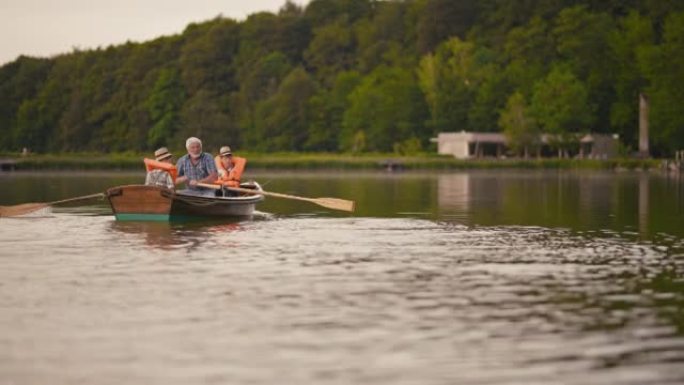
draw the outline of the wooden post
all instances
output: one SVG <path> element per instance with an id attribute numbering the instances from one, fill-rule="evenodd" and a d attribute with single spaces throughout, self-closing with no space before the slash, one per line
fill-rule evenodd
<path id="1" fill-rule="evenodd" d="M 649 148 L 649 101 L 647 95 L 640 93 L 639 96 L 639 157 L 646 158 L 650 157 Z"/>

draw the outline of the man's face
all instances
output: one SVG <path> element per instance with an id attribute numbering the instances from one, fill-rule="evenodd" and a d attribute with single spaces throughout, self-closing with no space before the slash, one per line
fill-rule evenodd
<path id="1" fill-rule="evenodd" d="M 200 144 L 195 142 L 193 142 L 187 147 L 188 153 L 192 158 L 198 158 L 201 154 L 202 149 Z"/>
<path id="2" fill-rule="evenodd" d="M 221 155 L 221 160 L 225 168 L 226 167 L 230 167 L 230 166 L 232 163 L 232 155 L 223 155 L 222 157 Z"/>

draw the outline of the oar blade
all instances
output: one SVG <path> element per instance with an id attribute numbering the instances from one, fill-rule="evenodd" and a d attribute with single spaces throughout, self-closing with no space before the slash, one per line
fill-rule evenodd
<path id="1" fill-rule="evenodd" d="M 353 212 L 355 208 L 355 202 L 353 201 L 335 198 L 316 198 L 311 200 L 320 206 L 335 210 Z"/>
<path id="2" fill-rule="evenodd" d="M 49 204 L 45 203 L 27 203 L 23 204 L 9 206 L 0 206 L 0 217 L 13 217 L 17 216 L 26 215 L 45 208 L 49 207 Z"/>

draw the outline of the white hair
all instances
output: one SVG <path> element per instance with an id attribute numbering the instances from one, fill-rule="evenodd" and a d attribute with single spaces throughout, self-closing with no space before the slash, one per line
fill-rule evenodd
<path id="1" fill-rule="evenodd" d="M 201 149 L 202 145 L 202 144 L 201 140 L 195 137 L 191 137 L 186 140 L 186 145 L 185 143 L 186 149 L 189 149 L 190 145 L 194 143 L 198 143 Z"/>

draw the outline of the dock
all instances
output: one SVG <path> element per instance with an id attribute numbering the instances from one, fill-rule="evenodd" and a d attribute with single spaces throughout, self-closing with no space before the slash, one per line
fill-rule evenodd
<path id="1" fill-rule="evenodd" d="M 379 162 L 378 163 L 379 166 L 387 171 L 391 171 L 389 172 L 404 170 L 405 166 L 402 161 L 391 159 L 387 159 Z"/>
<path id="2" fill-rule="evenodd" d="M 0 171 L 13 171 L 16 169 L 17 161 L 13 159 L 0 159 Z"/>

